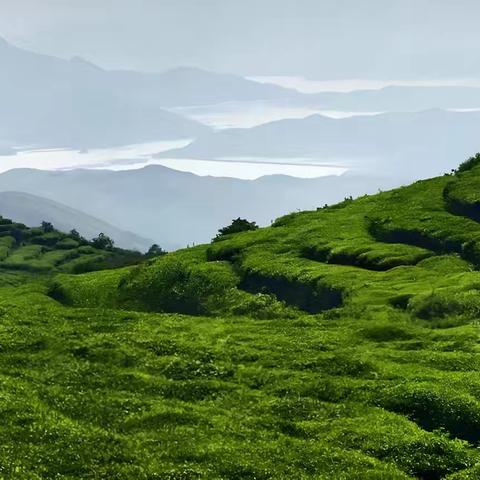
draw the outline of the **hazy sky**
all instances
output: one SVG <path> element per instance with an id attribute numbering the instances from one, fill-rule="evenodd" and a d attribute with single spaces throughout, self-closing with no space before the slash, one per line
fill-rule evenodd
<path id="1" fill-rule="evenodd" d="M 381 79 L 459 77 L 480 77 L 480 1 L 476 0 L 0 0 L 0 35 L 19 46 L 64 57 L 79 55 L 108 68 L 127 68 L 148 71 L 158 71 L 181 65 L 192 65 L 215 70 L 251 75 L 302 75 L 318 79 L 366 77 Z"/>

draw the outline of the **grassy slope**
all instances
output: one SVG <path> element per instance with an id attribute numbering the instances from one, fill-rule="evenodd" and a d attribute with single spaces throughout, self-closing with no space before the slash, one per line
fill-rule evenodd
<path id="1" fill-rule="evenodd" d="M 135 263 L 142 259 L 142 255 L 137 252 L 115 248 L 108 250 L 96 248 L 83 238 L 77 237 L 54 230 L 45 232 L 42 228 L 30 228 L 22 224 L 0 217 L 0 271 L 13 271 L 50 274 L 58 272 L 78 273 L 102 268 L 115 267 Z"/>
<path id="2" fill-rule="evenodd" d="M 29 282 L 6 269 L 0 291 L 0 355 L 1 406 L 5 420 L 0 428 L 0 471 L 6 478 L 229 479 L 478 478 L 480 474 L 480 358 L 478 326 L 480 276 L 478 272 L 480 227 L 476 217 L 480 167 L 452 176 L 440 177 L 397 190 L 279 219 L 272 227 L 225 238 L 210 245 L 183 250 L 137 266 L 78 275 L 59 274 L 52 283 L 40 276 Z M 25 262 L 36 260 L 35 251 L 19 252 Z M 58 258 L 59 250 L 52 247 L 50 258 Z"/>

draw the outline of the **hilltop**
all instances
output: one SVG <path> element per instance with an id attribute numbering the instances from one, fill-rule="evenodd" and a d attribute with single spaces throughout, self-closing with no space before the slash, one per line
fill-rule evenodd
<path id="1" fill-rule="evenodd" d="M 480 476 L 480 358 L 477 321 L 480 308 L 480 159 L 480 155 L 462 164 L 455 173 L 417 182 L 405 187 L 281 217 L 271 227 L 218 236 L 212 243 L 177 251 L 130 266 L 72 275 L 66 267 L 19 279 L 0 288 L 0 329 L 2 405 L 7 414 L 0 432 L 2 473 L 21 479 L 91 478 L 142 479 L 358 479 L 474 479 Z M 2 278 L 12 274 L 11 265 L 2 265 Z M 57 242 L 51 251 L 62 251 Z"/>
<path id="2" fill-rule="evenodd" d="M 22 223 L 13 221 L 7 218 L 0 217 L 0 285 L 4 285 L 4 279 L 14 277 L 16 273 L 46 274 L 51 275 L 57 272 L 65 272 L 76 273 L 128 265 L 137 263 L 144 258 L 140 252 L 120 249 L 115 247 L 111 240 L 101 232 L 96 239 L 88 240 L 81 236 L 76 230 L 66 233 L 56 230 L 52 224 L 44 221 L 40 227 L 29 227 Z"/>

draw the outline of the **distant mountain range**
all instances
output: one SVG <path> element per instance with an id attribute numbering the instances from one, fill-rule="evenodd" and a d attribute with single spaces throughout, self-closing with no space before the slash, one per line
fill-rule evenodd
<path id="1" fill-rule="evenodd" d="M 2 101 L 0 112 L 0 143 L 8 146 L 61 147 L 87 148 L 129 144 L 168 139 L 193 138 L 207 130 L 205 126 L 162 109 L 148 102 L 147 98 L 142 101 L 129 94 L 124 78 L 127 74 L 107 72 L 87 62 L 77 59 L 70 61 L 24 51 L 0 40 L 0 63 L 2 71 L 0 78 L 0 97 Z"/>
<path id="2" fill-rule="evenodd" d="M 334 119 L 318 115 L 314 115 L 304 119 L 293 119 L 273 122 L 248 129 L 229 129 L 205 134 L 186 147 L 161 153 L 157 157 L 172 158 L 220 159 L 227 158 L 301 158 L 314 160 L 320 163 L 335 160 L 346 162 L 353 166 L 361 166 L 364 172 L 381 170 L 385 174 L 410 175 L 410 179 L 436 175 L 455 167 L 459 158 L 464 158 L 480 150 L 480 112 L 459 113 L 436 109 L 422 112 L 404 113 L 392 113 L 370 116 L 358 116 L 342 119 Z"/>
<path id="3" fill-rule="evenodd" d="M 141 92 L 142 96 L 149 97 L 149 101 L 154 100 L 163 107 L 192 106 L 218 104 L 223 102 L 242 101 L 295 99 L 299 101 L 304 95 L 292 89 L 285 88 L 270 84 L 264 84 L 234 75 L 211 72 L 197 68 L 187 67 L 181 67 L 161 74 L 153 74 L 149 75 L 135 73 L 115 72 L 111 74 L 123 78 L 126 84 L 127 77 L 130 81 L 129 89 L 132 96 L 137 92 Z"/>
<path id="4" fill-rule="evenodd" d="M 114 239 L 115 243 L 118 247 L 146 251 L 153 242 L 130 232 L 122 230 L 106 222 L 60 203 L 48 199 L 22 192 L 0 192 L 0 215 L 7 218 L 14 218 L 18 221 L 29 226 L 39 226 L 42 221 L 50 222 L 58 229 L 65 232 L 75 229 L 83 236 L 88 239 L 92 239 L 102 232 Z"/>
<path id="5" fill-rule="evenodd" d="M 11 170 L 0 175 L 0 191 L 13 191 L 24 192 L 63 204 L 109 223 L 122 230 L 133 231 L 160 244 L 163 248 L 172 249 L 189 244 L 204 242 L 212 238 L 220 228 L 230 223 L 232 219 L 241 216 L 265 225 L 281 215 L 297 209 L 310 209 L 342 200 L 347 195 L 358 195 L 399 184 L 399 179 L 346 175 L 309 179 L 301 179 L 284 176 L 270 176 L 251 181 L 228 178 L 201 177 L 158 166 L 150 166 L 142 169 L 125 171 L 93 170 L 49 171 L 26 169 Z M 48 219 L 44 210 L 31 221 L 38 223 L 36 219 Z M 78 215 L 72 215 L 71 223 L 81 227 Z M 70 228 L 61 226 L 58 215 L 50 220 L 65 230 Z M 5 212 L 16 218 L 21 218 L 20 212 Z M 120 245 L 120 235 L 111 233 Z M 102 227 L 105 233 L 109 232 L 106 227 Z M 95 225 L 94 230 L 101 229 Z"/>
<path id="6" fill-rule="evenodd" d="M 480 88 L 458 87 L 389 87 L 379 90 L 370 90 L 341 93 L 336 92 L 313 94 L 305 94 L 275 85 L 256 82 L 239 76 L 209 72 L 196 68 L 185 67 L 158 74 L 149 74 L 126 71 L 108 71 L 80 58 L 66 60 L 30 52 L 16 47 L 0 39 L 0 96 L 2 103 L 0 114 L 0 153 L 6 153 L 9 146 L 93 148 L 170 139 L 195 138 L 208 132 L 208 128 L 194 120 L 168 110 L 183 107 L 220 104 L 224 102 L 244 102 L 261 101 L 284 105 L 307 106 L 318 109 L 359 112 L 372 111 L 416 111 L 429 108 L 480 108 Z"/>
<path id="7" fill-rule="evenodd" d="M 0 64 L 2 71 L 0 78 L 0 96 L 2 103 L 0 114 L 0 143 L 17 146 L 90 148 L 168 139 L 193 138 L 207 130 L 203 125 L 165 110 L 164 107 L 195 104 L 216 103 L 233 99 L 242 100 L 284 98 L 292 95 L 299 96 L 298 92 L 271 85 L 266 85 L 230 75 L 214 74 L 196 69 L 182 68 L 161 74 L 146 74 L 123 71 L 106 71 L 80 58 L 75 58 L 70 61 L 22 50 L 0 39 Z"/>
<path id="8" fill-rule="evenodd" d="M 448 109 L 467 109 L 480 108 L 480 88 L 461 86 L 389 86 L 379 89 L 354 91 L 350 92 L 329 92 L 306 95 L 302 97 L 302 102 L 311 105 L 316 105 L 326 110 L 333 110 L 359 112 L 412 112 L 435 108 Z"/>

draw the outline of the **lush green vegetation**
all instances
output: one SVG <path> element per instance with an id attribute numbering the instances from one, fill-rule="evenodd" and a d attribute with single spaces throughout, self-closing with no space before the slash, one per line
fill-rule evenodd
<path id="1" fill-rule="evenodd" d="M 113 241 L 103 234 L 90 242 L 83 238 L 74 230 L 68 234 L 57 231 L 51 223 L 43 222 L 41 227 L 31 228 L 11 220 L 0 217 L 0 271 L 5 269 L 41 273 L 52 273 L 60 271 L 74 273 L 110 268 L 137 263 L 144 258 L 139 252 L 122 250 L 114 247 Z"/>
<path id="2" fill-rule="evenodd" d="M 480 479 L 480 354 L 478 320 L 480 309 L 480 198 L 480 165 L 472 162 L 455 173 L 398 189 L 280 218 L 271 227 L 219 235 L 212 244 L 178 251 L 129 266 L 129 252 L 97 249 L 61 232 L 20 228 L 5 221 L 0 244 L 0 405 L 4 412 L 0 433 L 0 478 L 29 479 L 328 479 Z M 102 255 L 90 265 L 103 270 L 80 274 L 76 264 Z"/>
<path id="3" fill-rule="evenodd" d="M 247 220 L 239 217 L 233 220 L 231 224 L 219 230 L 217 235 L 214 240 L 218 240 L 227 235 L 248 231 L 253 231 L 259 229 L 255 222 L 250 222 Z"/>

